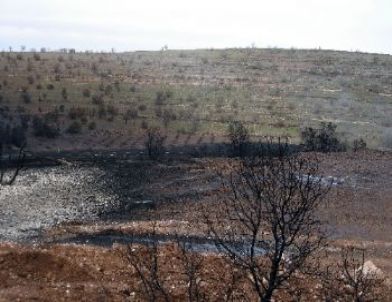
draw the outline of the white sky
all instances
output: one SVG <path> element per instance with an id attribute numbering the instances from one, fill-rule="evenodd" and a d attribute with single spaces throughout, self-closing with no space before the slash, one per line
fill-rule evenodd
<path id="1" fill-rule="evenodd" d="M 239 1 L 193 0 L 144 0 L 138 1 L 128 0 L 0 0 L 0 49 L 7 49 L 9 45 L 18 50 L 22 44 L 30 49 L 44 46 L 52 49 L 65 48 L 108 50 L 113 47 L 118 50 L 159 49 L 165 44 L 172 49 L 243 47 L 249 46 L 253 43 L 258 47 L 280 47 L 315 48 L 347 50 L 358 50 L 370 52 L 392 53 L 392 0 L 243 0 Z"/>

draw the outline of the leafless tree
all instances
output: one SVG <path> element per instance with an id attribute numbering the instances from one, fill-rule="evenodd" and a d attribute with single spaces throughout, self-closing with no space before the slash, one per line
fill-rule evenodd
<path id="1" fill-rule="evenodd" d="M 6 145 L 0 140 L 0 190 L 2 186 L 11 185 L 14 183 L 20 171 L 23 167 L 24 160 L 25 156 L 24 149 L 24 145 L 20 146 L 16 156 L 13 156 L 13 154 L 5 154 L 4 150 Z"/>
<path id="2" fill-rule="evenodd" d="M 290 154 L 288 144 L 267 142 L 258 156 L 233 162 L 224 170 L 220 169 L 223 192 L 219 209 L 212 214 L 206 212 L 205 216 L 209 231 L 218 248 L 232 260 L 235 265 L 248 274 L 255 292 L 261 301 L 271 301 L 274 293 L 277 289 L 287 286 L 287 282 L 294 273 L 299 271 L 309 256 L 318 249 L 323 239 L 320 229 L 320 223 L 316 217 L 316 211 L 320 203 L 326 195 L 330 187 L 319 174 L 317 160 L 295 154 Z"/>
<path id="3" fill-rule="evenodd" d="M 161 253 L 162 247 L 156 238 L 156 226 L 153 224 L 153 230 L 149 235 L 151 239 L 146 242 L 146 245 L 137 245 L 133 242 L 126 247 L 125 259 L 129 262 L 136 272 L 138 278 L 141 282 L 143 288 L 143 292 L 146 294 L 149 301 L 157 301 L 162 300 L 167 302 L 174 300 L 174 296 L 170 290 L 170 285 L 174 284 L 178 287 L 181 283 L 185 289 L 184 295 L 189 302 L 200 302 L 206 300 L 205 294 L 200 286 L 202 279 L 201 269 L 203 262 L 203 256 L 192 251 L 192 242 L 187 242 L 183 241 L 177 236 L 172 244 L 175 248 L 175 258 L 170 257 L 171 264 L 169 269 L 164 267 L 164 263 L 167 263 L 164 253 Z"/>
<path id="4" fill-rule="evenodd" d="M 180 263 L 181 263 L 183 274 L 185 277 L 185 281 L 187 285 L 187 297 L 189 302 L 198 302 L 207 300 L 205 294 L 200 286 L 203 277 L 201 272 L 203 261 L 203 256 L 197 253 L 191 251 L 192 247 L 192 242 L 186 242 L 182 241 L 177 238 L 176 245 L 180 253 L 178 258 Z"/>
<path id="5" fill-rule="evenodd" d="M 321 273 L 324 292 L 324 297 L 326 301 L 337 301 L 335 300 L 362 302 L 369 301 L 384 301 L 383 296 L 384 293 L 383 284 L 384 279 L 380 272 L 377 271 L 375 267 L 370 267 L 366 263 L 366 251 L 363 249 L 350 246 L 342 249 L 339 263 L 332 265 L 330 265 Z"/>
<path id="6" fill-rule="evenodd" d="M 142 247 L 142 254 L 140 251 L 136 251 L 133 244 L 127 245 L 127 251 L 125 254 L 126 258 L 131 265 L 135 270 L 139 279 L 142 281 L 142 285 L 145 293 L 149 301 L 154 302 L 162 299 L 167 302 L 171 301 L 171 298 L 167 289 L 164 284 L 163 275 L 160 269 L 159 256 L 158 241 L 151 240 L 151 245 Z"/>

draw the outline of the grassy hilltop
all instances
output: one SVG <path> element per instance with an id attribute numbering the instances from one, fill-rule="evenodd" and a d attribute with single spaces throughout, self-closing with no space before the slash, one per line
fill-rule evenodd
<path id="1" fill-rule="evenodd" d="M 120 148 L 142 145 L 145 128 L 159 126 L 168 135 L 167 144 L 175 145 L 224 141 L 228 121 L 236 120 L 244 121 L 253 135 L 289 136 L 293 141 L 298 141 L 301 128 L 309 125 L 316 126 L 324 120 L 335 123 L 342 138 L 348 142 L 361 137 L 373 148 L 392 148 L 392 56 L 385 55 L 315 50 L 250 49 L 141 51 L 128 53 L 4 52 L 0 53 L 0 96 L 1 118 L 4 123 L 18 124 L 21 116 L 28 130 L 28 140 L 31 149 L 40 150 Z M 60 132 L 55 138 L 48 138 L 36 132 L 38 122 L 35 116 Z"/>

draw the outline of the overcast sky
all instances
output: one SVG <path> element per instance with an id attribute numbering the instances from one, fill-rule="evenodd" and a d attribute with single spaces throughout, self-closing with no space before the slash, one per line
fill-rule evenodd
<path id="1" fill-rule="evenodd" d="M 239 1 L 193 0 L 56 0 L 0 0 L 0 49 L 6 49 L 10 46 L 17 50 L 24 44 L 28 49 L 33 48 L 48 47 L 52 49 L 65 48 L 108 50 L 112 48 L 119 50 L 159 49 L 166 44 L 171 49 L 245 47 L 254 44 L 258 47 L 277 47 L 316 48 L 388 53 L 392 54 L 392 0 L 243 0 Z"/>

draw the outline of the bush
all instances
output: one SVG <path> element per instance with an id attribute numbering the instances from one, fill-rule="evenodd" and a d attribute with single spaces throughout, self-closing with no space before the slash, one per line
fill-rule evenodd
<path id="1" fill-rule="evenodd" d="M 0 153 L 1 151 L 1 146 L 2 144 L 7 145 L 12 145 L 20 148 L 24 146 L 26 142 L 26 133 L 25 135 L 26 130 L 22 126 L 18 126 L 12 127 L 8 124 L 6 124 L 0 123 Z"/>
<path id="2" fill-rule="evenodd" d="M 32 99 L 32 98 L 29 92 L 25 91 L 27 92 L 23 92 L 21 96 L 22 99 L 25 104 L 27 104 L 31 103 Z"/>
<path id="3" fill-rule="evenodd" d="M 26 141 L 26 137 L 25 130 L 22 126 L 18 126 L 11 129 L 11 135 L 10 139 L 12 144 L 17 147 L 21 147 L 25 145 Z"/>
<path id="4" fill-rule="evenodd" d="M 147 108 L 147 106 L 143 104 L 142 104 L 138 106 L 138 109 L 141 111 L 145 111 Z"/>
<path id="5" fill-rule="evenodd" d="M 36 116 L 33 120 L 33 134 L 38 137 L 53 138 L 57 137 L 59 134 L 59 130 L 58 126 L 53 123 L 50 122 L 48 117 L 44 117 L 44 118 Z"/>
<path id="6" fill-rule="evenodd" d="M 89 97 L 91 96 L 91 92 L 90 89 L 86 88 L 84 89 L 83 90 L 83 96 L 88 98 Z"/>
<path id="7" fill-rule="evenodd" d="M 103 96 L 101 95 L 96 95 L 92 96 L 92 103 L 96 105 L 103 105 L 104 103 Z"/>
<path id="8" fill-rule="evenodd" d="M 36 53 L 35 54 L 34 52 L 33 57 L 35 61 L 40 61 L 41 59 L 40 54 Z"/>
<path id="9" fill-rule="evenodd" d="M 344 151 L 346 148 L 344 144 L 340 142 L 337 136 L 336 130 L 337 126 L 331 123 L 324 123 L 324 121 L 319 129 L 315 129 L 311 127 L 305 128 L 301 133 L 302 140 L 306 150 L 308 151 L 327 152 L 333 152 Z"/>
<path id="10" fill-rule="evenodd" d="M 101 120 L 103 118 L 106 117 L 107 111 L 106 113 L 106 109 L 104 105 L 100 105 L 98 111 L 98 115 Z"/>
<path id="11" fill-rule="evenodd" d="M 141 123 L 141 128 L 143 129 L 147 129 L 148 127 L 148 122 L 145 120 L 144 119 Z"/>
<path id="12" fill-rule="evenodd" d="M 67 133 L 72 134 L 80 134 L 82 131 L 82 126 L 80 122 L 78 121 L 73 121 L 70 125 L 67 130 Z"/>
<path id="13" fill-rule="evenodd" d="M 172 110 L 166 109 L 165 109 L 162 114 L 162 116 L 163 122 L 165 127 L 168 127 L 170 121 L 174 120 L 178 119 L 177 118 L 176 114 L 171 111 Z"/>
<path id="14" fill-rule="evenodd" d="M 96 123 L 93 121 L 88 124 L 88 129 L 91 130 L 95 130 L 96 128 Z"/>
<path id="15" fill-rule="evenodd" d="M 172 97 L 173 93 L 171 90 L 167 89 L 165 90 L 161 90 L 157 91 L 156 95 L 155 104 L 158 105 L 163 105 L 167 99 L 171 98 Z"/>
<path id="16" fill-rule="evenodd" d="M 116 107 L 113 105 L 107 105 L 107 113 L 113 116 L 113 117 L 117 115 L 118 115 L 118 111 L 117 107 Z"/>
<path id="17" fill-rule="evenodd" d="M 77 119 L 81 119 L 86 116 L 87 112 L 86 108 L 80 107 L 73 107 L 71 108 L 70 109 L 68 115 L 70 119 L 74 120 Z"/>
<path id="18" fill-rule="evenodd" d="M 233 154 L 235 156 L 243 157 L 245 154 L 247 145 L 249 144 L 249 134 L 248 129 L 244 126 L 242 122 L 236 121 L 234 121 L 229 124 L 228 129 L 228 134 L 231 142 Z"/>
<path id="19" fill-rule="evenodd" d="M 68 99 L 68 95 L 67 90 L 66 88 L 62 88 L 62 96 L 64 100 L 67 100 Z"/>
<path id="20" fill-rule="evenodd" d="M 145 145 L 149 158 L 155 160 L 157 159 L 163 154 L 164 150 L 164 142 L 166 138 L 167 137 L 163 136 L 158 128 L 151 128 L 147 130 L 147 135 L 145 143 Z"/>
<path id="21" fill-rule="evenodd" d="M 356 138 L 353 142 L 353 146 L 352 147 L 354 152 L 366 149 L 367 145 L 365 141 L 361 138 L 357 139 Z"/>
<path id="22" fill-rule="evenodd" d="M 123 120 L 124 118 L 125 123 L 127 123 L 129 119 L 134 119 L 138 117 L 138 111 L 135 109 L 128 109 L 126 113 L 123 116 Z"/>
<path id="23" fill-rule="evenodd" d="M 33 85 L 35 80 L 34 81 L 34 77 L 33 76 L 29 76 L 28 75 L 27 80 L 30 85 Z"/>
<path id="24" fill-rule="evenodd" d="M 129 109 L 127 110 L 127 114 L 130 118 L 134 119 L 138 117 L 138 110 L 134 109 Z"/>

